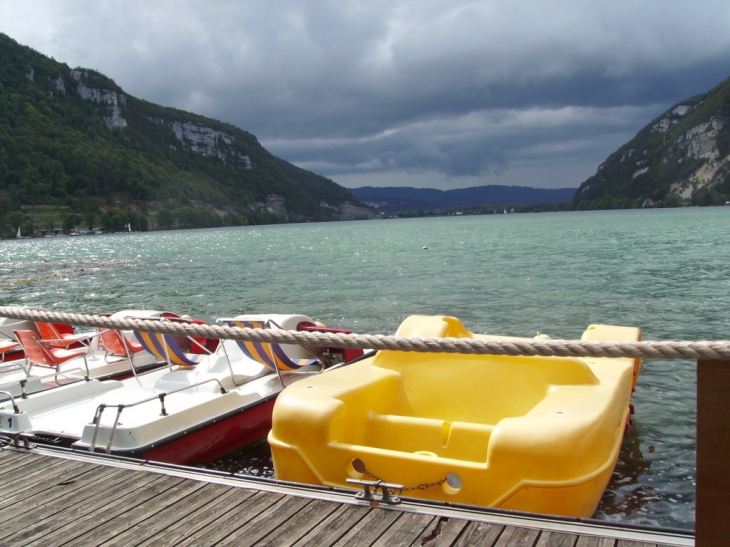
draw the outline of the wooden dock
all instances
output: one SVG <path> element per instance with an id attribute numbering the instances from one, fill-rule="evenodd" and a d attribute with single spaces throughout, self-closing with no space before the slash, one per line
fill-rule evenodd
<path id="1" fill-rule="evenodd" d="M 0 450 L 0 545 L 87 546 L 96 545 L 153 546 L 247 545 L 430 546 L 611 547 L 647 547 L 665 545 L 694 545 L 692 536 L 604 524 L 582 523 L 574 519 L 551 519 L 513 513 L 462 509 L 407 502 L 402 505 L 373 507 L 356 501 L 351 492 L 309 488 L 243 478 L 141 462 L 115 460 L 46 449 L 21 450 L 6 448 Z"/>

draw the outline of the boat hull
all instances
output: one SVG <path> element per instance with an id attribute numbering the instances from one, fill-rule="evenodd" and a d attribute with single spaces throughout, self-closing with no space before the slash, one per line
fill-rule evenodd
<path id="1" fill-rule="evenodd" d="M 588 518 L 594 513 L 616 463 L 628 417 L 631 394 L 638 367 L 633 359 L 592 359 L 429 354 L 380 351 L 376 357 L 291 385 L 281 394 L 275 406 L 270 442 L 277 479 L 336 487 L 348 487 L 347 479 L 380 480 L 405 487 L 402 495 L 446 502 Z M 397 332 L 401 336 L 474 337 L 455 318 L 408 318 Z M 592 325 L 584 337 L 591 339 L 639 339 L 639 329 Z"/>
<path id="2" fill-rule="evenodd" d="M 236 451 L 265 437 L 270 429 L 275 398 L 273 397 L 237 411 L 233 416 L 225 417 L 200 426 L 197 430 L 187 433 L 180 437 L 161 442 L 162 446 L 153 447 L 129 453 L 118 452 L 118 455 L 141 455 L 142 459 L 182 465 L 209 462 Z"/>

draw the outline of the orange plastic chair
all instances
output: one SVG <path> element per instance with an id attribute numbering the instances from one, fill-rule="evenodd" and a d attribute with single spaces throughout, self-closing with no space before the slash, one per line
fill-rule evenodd
<path id="1" fill-rule="evenodd" d="M 130 360 L 130 365 L 134 367 L 133 359 L 135 354 L 144 350 L 144 347 L 138 343 L 127 339 L 123 334 L 116 330 L 108 329 L 100 329 L 100 337 L 106 351 L 105 360 L 108 362 L 107 356 L 120 356 L 125 357 Z"/>
<path id="2" fill-rule="evenodd" d="M 37 328 L 41 338 L 46 346 L 60 348 L 67 348 L 82 341 L 85 337 L 72 333 L 61 333 L 53 323 L 41 322 L 35 322 L 36 328 Z"/>
<path id="3" fill-rule="evenodd" d="M 34 331 L 13 330 L 12 331 L 24 349 L 27 361 L 32 365 L 44 366 L 54 368 L 58 374 L 60 365 L 76 357 L 83 357 L 87 379 L 89 375 L 88 364 L 86 358 L 86 353 L 88 348 L 68 349 L 47 347 Z"/>
<path id="4" fill-rule="evenodd" d="M 4 340 L 0 340 L 0 363 L 4 362 L 5 354 L 14 350 L 20 347 L 20 343 L 12 340 L 6 340 L 2 339 Z"/>

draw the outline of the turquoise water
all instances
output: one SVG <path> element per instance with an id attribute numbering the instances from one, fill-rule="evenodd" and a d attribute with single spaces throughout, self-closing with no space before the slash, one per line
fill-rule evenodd
<path id="1" fill-rule="evenodd" d="M 727 339 L 730 292 L 729 260 L 730 207 L 718 208 L 503 215 L 249 227 L 29 240 L 0 241 L 0 305 L 25 304 L 61 311 L 93 313 L 143 307 L 186 313 L 208 320 L 246 312 L 302 313 L 362 333 L 393 334 L 403 318 L 411 314 L 449 314 L 460 318 L 472 331 L 531 337 L 539 330 L 555 338 L 577 338 L 591 322 L 641 326 L 644 339 Z M 624 443 L 619 465 L 599 510 L 599 518 L 690 528 L 694 520 L 695 428 L 695 365 L 692 361 L 646 361 L 635 397 L 635 424 Z"/>

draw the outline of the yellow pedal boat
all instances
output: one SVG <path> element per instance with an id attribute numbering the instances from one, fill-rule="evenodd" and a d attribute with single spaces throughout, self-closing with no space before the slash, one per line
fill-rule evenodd
<path id="1" fill-rule="evenodd" d="M 380 351 L 374 357 L 289 385 L 279 396 L 273 412 L 273 428 L 269 435 L 276 476 L 281 480 L 354 489 L 346 479 L 378 480 L 404 486 L 404 496 L 455 503 L 578 517 L 592 517 L 614 469 L 628 419 L 630 400 L 640 368 L 640 360 L 617 358 L 520 357 Z M 413 336 L 504 339 L 508 337 L 472 334 L 454 317 L 411 316 L 401 324 L 397 336 Z M 639 328 L 592 324 L 583 335 L 582 340 L 640 341 Z"/>

